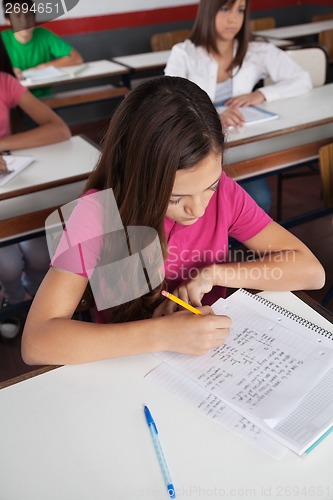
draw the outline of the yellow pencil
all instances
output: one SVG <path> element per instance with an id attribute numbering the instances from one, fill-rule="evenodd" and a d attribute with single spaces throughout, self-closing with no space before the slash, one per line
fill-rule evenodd
<path id="1" fill-rule="evenodd" d="M 201 311 L 192 306 L 181 299 L 170 293 L 164 290 L 160 293 L 162 293 L 162 295 L 168 298 L 186 309 L 194 313 L 195 314 L 200 315 L 204 314 Z"/>

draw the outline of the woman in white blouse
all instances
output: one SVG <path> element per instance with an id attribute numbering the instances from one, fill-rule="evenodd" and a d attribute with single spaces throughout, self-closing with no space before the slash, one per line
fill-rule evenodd
<path id="1" fill-rule="evenodd" d="M 263 102 L 300 95 L 308 91 L 312 86 L 309 74 L 293 61 L 284 51 L 265 41 L 250 41 L 249 22 L 249 0 L 200 0 L 197 16 L 190 39 L 173 47 L 165 69 L 165 75 L 184 77 L 194 82 L 207 92 L 213 102 L 217 103 L 224 102 L 228 107 L 220 116 L 223 126 L 242 126 L 245 122 L 240 108 L 250 105 L 259 105 Z M 249 182 L 244 182 L 243 186 L 262 208 L 269 212 L 271 201 L 270 190 L 265 178 Z M 274 82 L 270 85 L 253 90 L 257 83 L 268 76 Z"/>

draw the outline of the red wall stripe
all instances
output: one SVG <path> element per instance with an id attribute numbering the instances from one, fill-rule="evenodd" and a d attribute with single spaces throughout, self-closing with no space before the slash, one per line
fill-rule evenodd
<path id="1" fill-rule="evenodd" d="M 52 31 L 60 35 L 71 34 L 75 25 L 75 33 L 91 32 L 123 28 L 127 28 L 160 24 L 178 21 L 186 21 L 195 19 L 198 5 L 194 5 L 184 6 L 172 8 L 167 8 L 144 11 L 105 15 L 101 16 L 94 16 L 86 18 L 69 19 L 61 21 L 49 22 L 48 25 Z"/>
<path id="2" fill-rule="evenodd" d="M 197 10 L 197 4 L 191 5 L 134 12 L 77 18 L 66 19 L 53 21 L 47 23 L 47 27 L 59 35 L 68 35 L 93 32 L 123 28 L 141 27 L 149 25 L 155 25 L 180 21 L 190 21 L 194 20 Z M 268 8 L 267 4 L 267 0 L 252 0 L 251 5 L 251 11 L 268 10 L 297 6 L 304 4 L 313 4 L 313 0 L 270 0 Z M 333 0 L 320 0 L 320 4 L 327 5 L 333 5 Z M 0 31 L 7 28 L 5 26 L 0 26 Z"/>
<path id="3" fill-rule="evenodd" d="M 259 10 L 266 10 L 277 9 L 281 8 L 298 6 L 302 3 L 304 3 L 300 0 L 271 0 L 268 2 L 265 0 L 252 0 L 251 3 L 251 12 L 253 12 Z"/>
<path id="4" fill-rule="evenodd" d="M 197 4 L 192 5 L 171 8 L 167 8 L 144 11 L 115 14 L 77 18 L 72 18 L 47 22 L 47 27 L 55 33 L 59 35 L 65 35 L 94 32 L 123 28 L 128 28 L 167 23 L 192 20 L 195 18 L 197 10 Z M 6 29 L 5 26 L 0 29 Z"/>

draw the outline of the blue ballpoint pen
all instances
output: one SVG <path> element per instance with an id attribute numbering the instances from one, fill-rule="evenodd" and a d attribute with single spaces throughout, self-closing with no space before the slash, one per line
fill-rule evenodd
<path id="1" fill-rule="evenodd" d="M 172 481 L 165 458 L 158 435 L 158 431 L 156 425 L 152 416 L 147 406 L 145 406 L 144 410 L 147 422 L 151 435 L 158 460 L 168 492 L 170 498 L 176 498 L 174 487 Z"/>

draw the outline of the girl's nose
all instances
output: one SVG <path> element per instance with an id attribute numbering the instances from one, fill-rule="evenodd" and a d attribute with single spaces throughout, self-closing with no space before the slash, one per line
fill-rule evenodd
<path id="1" fill-rule="evenodd" d="M 192 198 L 190 202 L 187 205 L 187 212 L 194 217 L 197 218 L 201 217 L 205 213 L 206 205 L 200 197 L 196 198 Z"/>

